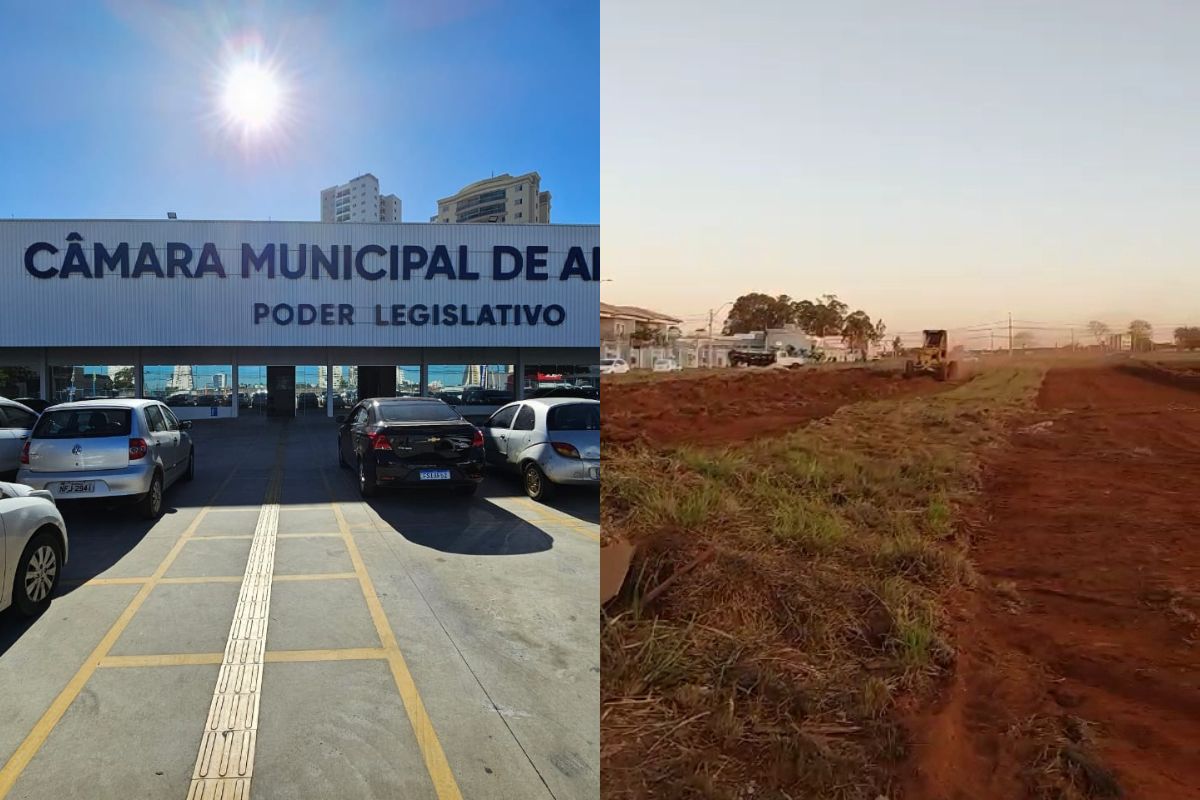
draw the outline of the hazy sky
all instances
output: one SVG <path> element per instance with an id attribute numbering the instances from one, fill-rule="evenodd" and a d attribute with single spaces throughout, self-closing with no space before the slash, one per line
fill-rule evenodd
<path id="1" fill-rule="evenodd" d="M 7 217 L 162 217 L 169 209 L 191 219 L 319 219 L 319 190 L 369 171 L 380 179 L 382 192 L 401 196 L 404 221 L 428 221 L 438 199 L 492 173 L 538 171 L 552 194 L 554 221 L 596 223 L 599 218 L 599 13 L 594 2 L 443 0 L 439 2 L 166 2 L 162 0 L 113 0 L 106 2 L 35 2 L 0 0 L 0 215 Z M 216 87 L 229 63 L 253 53 L 272 64 L 286 90 L 287 114 L 275 134 L 246 142 L 222 126 Z"/>
<path id="2" fill-rule="evenodd" d="M 829 293 L 886 320 L 892 331 L 992 322 L 1011 312 L 1020 320 L 1069 324 L 1100 316 L 1115 324 L 1139 315 L 1163 326 L 1200 321 L 1200 84 L 1200 4 L 1153 2 L 686 2 L 605 0 L 601 12 L 602 213 L 606 301 L 649 306 L 687 318 L 691 330 L 711 308 L 751 290 L 805 297 Z"/>

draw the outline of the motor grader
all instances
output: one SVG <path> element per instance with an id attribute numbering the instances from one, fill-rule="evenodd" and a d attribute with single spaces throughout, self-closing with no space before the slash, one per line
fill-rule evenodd
<path id="1" fill-rule="evenodd" d="M 933 375 L 938 381 L 953 380 L 959 376 L 960 366 L 957 360 L 952 360 L 949 353 L 947 330 L 923 330 L 923 346 L 909 352 L 916 357 L 906 361 L 904 375 L 907 378 L 922 374 Z"/>

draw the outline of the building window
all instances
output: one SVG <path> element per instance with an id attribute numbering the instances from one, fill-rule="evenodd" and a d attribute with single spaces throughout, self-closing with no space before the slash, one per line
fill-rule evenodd
<path id="1" fill-rule="evenodd" d="M 502 405 L 514 399 L 514 370 L 511 364 L 477 364 L 467 365 L 458 364 L 454 365 L 429 365 L 427 395 L 439 398 L 452 405 L 462 407 Z"/>
<path id="2" fill-rule="evenodd" d="M 50 369 L 51 375 L 51 388 L 50 399 L 55 402 L 66 402 L 90 398 L 134 398 L 134 387 L 135 367 L 127 365 L 64 366 L 52 365 Z"/>
<path id="3" fill-rule="evenodd" d="M 41 384 L 38 373 L 30 368 L 19 367 L 0 367 L 0 396 L 16 399 L 25 397 L 40 398 Z"/>
<path id="4" fill-rule="evenodd" d="M 420 396 L 420 365 L 396 365 L 396 396 Z"/>
<path id="5" fill-rule="evenodd" d="M 598 367 L 585 364 L 539 364 L 535 365 L 525 365 L 523 382 L 525 397 L 548 397 L 561 396 L 599 399 L 599 378 Z"/>
<path id="6" fill-rule="evenodd" d="M 517 219 L 519 219 L 523 217 L 523 213 L 521 212 L 517 212 L 515 216 L 516 216 Z"/>
<path id="7" fill-rule="evenodd" d="M 214 414 L 212 408 L 231 408 L 234 396 L 231 365 L 148 365 L 143 367 L 142 397 L 161 401 L 170 407 L 180 419 L 191 419 L 214 416 L 228 416 L 230 412 L 221 410 Z M 242 406 L 248 405 L 248 397 Z"/>

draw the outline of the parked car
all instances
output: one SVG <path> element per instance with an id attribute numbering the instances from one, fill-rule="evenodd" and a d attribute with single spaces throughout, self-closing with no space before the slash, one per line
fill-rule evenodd
<path id="1" fill-rule="evenodd" d="M 30 397 L 20 397 L 14 398 L 14 402 L 21 404 L 39 414 L 47 408 L 52 405 L 51 401 Z"/>
<path id="2" fill-rule="evenodd" d="M 599 369 L 599 374 L 623 374 L 629 372 L 629 365 L 623 358 L 606 358 L 600 360 Z"/>
<path id="3" fill-rule="evenodd" d="M 373 496 L 381 487 L 428 485 L 453 487 L 462 494 L 473 495 L 483 478 L 484 444 L 482 433 L 449 404 L 435 398 L 400 397 L 366 399 L 356 404 L 348 415 L 338 415 L 338 465 L 353 467 L 357 472 L 360 493 L 365 497 Z"/>
<path id="4" fill-rule="evenodd" d="M 600 477 L 600 404 L 598 400 L 567 398 L 538 398 L 512 403 L 498 410 L 483 424 L 486 458 L 490 465 L 521 474 L 526 494 L 541 502 L 549 499 L 557 485 L 598 485 Z"/>
<path id="5" fill-rule="evenodd" d="M 20 454 L 25 442 L 38 418 L 38 413 L 18 402 L 0 396 L 0 480 L 13 478 L 18 471 Z"/>
<path id="6" fill-rule="evenodd" d="M 22 450 L 17 481 L 38 489 L 46 489 L 57 499 L 135 497 L 141 514 L 148 519 L 161 515 L 164 491 L 178 480 L 191 480 L 194 475 L 194 446 L 190 435 L 191 421 L 180 422 L 166 405 L 153 399 L 116 400 L 69 403 L 52 407 L 42 414 Z"/>
<path id="7" fill-rule="evenodd" d="M 67 559 L 68 541 L 65 523 L 50 493 L 14 483 L 0 483 L 0 611 L 13 604 L 21 614 L 32 616 L 44 612 L 50 603 Z"/>
<path id="8" fill-rule="evenodd" d="M 657 358 L 653 360 L 652 371 L 657 372 L 665 372 L 678 371 L 681 369 L 675 360 L 667 358 Z"/>
<path id="9" fill-rule="evenodd" d="M 500 405 L 513 401 L 513 395 L 511 391 L 487 389 L 480 387 L 466 387 L 462 394 L 462 405 Z"/>
<path id="10" fill-rule="evenodd" d="M 187 393 L 178 393 L 168 396 L 164 401 L 166 405 L 174 407 L 188 407 L 197 405 L 197 400 L 191 395 Z"/>
<path id="11" fill-rule="evenodd" d="M 302 392 L 297 395 L 297 409 L 315 409 L 320 407 L 317 393 L 313 392 Z"/>

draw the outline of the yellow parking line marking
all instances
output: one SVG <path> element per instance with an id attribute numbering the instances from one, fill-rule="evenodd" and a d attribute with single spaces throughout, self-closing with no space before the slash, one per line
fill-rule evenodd
<path id="1" fill-rule="evenodd" d="M 118 577 L 64 580 L 59 583 L 60 587 L 95 586 L 130 585 L 136 585 L 144 583 L 151 579 L 149 576 L 140 576 L 138 577 Z"/>
<path id="2" fill-rule="evenodd" d="M 364 660 L 387 660 L 388 654 L 384 648 L 335 648 L 328 649 L 265 651 L 264 663 L 297 663 Z M 219 665 L 223 663 L 224 652 L 211 653 L 152 654 L 148 655 L 106 656 L 96 666 L 101 669 L 203 665 Z"/>
<path id="3" fill-rule="evenodd" d="M 387 656 L 388 663 L 411 725 L 426 767 L 439 800 L 462 800 L 462 794 L 455 780 L 433 725 L 428 715 L 394 635 L 339 504 L 335 501 L 330 503 L 336 518 L 379 639 Z M 334 497 L 334 492 L 323 470 L 321 476 L 330 497 Z"/>
<path id="4" fill-rule="evenodd" d="M 355 579 L 358 577 L 356 573 L 350 572 L 344 573 L 303 573 L 297 574 L 275 575 L 273 579 L 276 582 L 315 581 L 340 580 Z"/>
<path id="5" fill-rule="evenodd" d="M 277 534 L 277 538 L 295 539 L 306 538 L 341 538 L 341 532 L 314 532 L 310 533 L 285 533 Z"/>
<path id="6" fill-rule="evenodd" d="M 182 585 L 212 583 L 239 583 L 243 580 L 243 576 L 182 576 L 159 579 L 159 584 Z"/>
<path id="7" fill-rule="evenodd" d="M 205 505 L 182 533 L 150 578 L 146 581 L 89 655 L 76 673 L 58 695 L 0 770 L 0 798 L 7 796 L 18 778 L 48 737 L 95 671 L 99 662 L 104 659 L 161 578 L 170 567 L 207 514 L 209 507 Z M 230 483 L 237 470 L 228 475 L 213 495 L 214 499 Z"/>
<path id="8" fill-rule="evenodd" d="M 222 663 L 223 653 L 219 653 L 156 654 L 148 655 L 108 656 L 102 659 L 97 666 L 102 669 L 111 668 L 124 668 L 170 666 L 211 665 L 218 665 Z"/>
<path id="9" fill-rule="evenodd" d="M 341 649 L 278 651 L 266 651 L 265 656 L 266 663 L 288 663 L 334 661 L 363 660 L 387 660 L 388 652 L 383 648 L 343 648 Z"/>
<path id="10" fill-rule="evenodd" d="M 532 512 L 537 522 L 564 527 L 581 534 L 595 541 L 599 542 L 601 538 L 599 533 L 593 531 L 583 523 L 560 512 L 552 512 L 529 498 L 517 498 L 517 502 L 527 509 Z"/>

